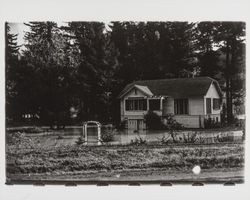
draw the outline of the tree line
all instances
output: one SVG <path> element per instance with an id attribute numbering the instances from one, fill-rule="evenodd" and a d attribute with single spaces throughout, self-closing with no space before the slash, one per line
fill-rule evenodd
<path id="1" fill-rule="evenodd" d="M 22 122 L 27 114 L 42 124 L 70 124 L 92 119 L 106 122 L 119 123 L 119 102 L 117 98 L 118 94 L 127 84 L 137 80 L 203 76 L 208 76 L 218 80 L 226 96 L 226 102 L 224 110 L 227 122 L 233 122 L 233 107 L 244 105 L 245 89 L 245 22 L 200 22 L 196 23 L 182 22 L 128 22 L 111 22 L 107 24 L 100 22 L 71 22 L 61 26 L 54 22 L 33 22 L 25 23 L 29 28 L 24 37 L 24 47 L 21 51 L 17 43 L 17 35 L 11 33 L 10 24 L 6 23 L 6 115 L 7 123 Z"/>

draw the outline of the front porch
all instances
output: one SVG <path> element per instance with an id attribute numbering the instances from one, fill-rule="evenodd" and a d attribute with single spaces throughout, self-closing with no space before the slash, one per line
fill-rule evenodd
<path id="1" fill-rule="evenodd" d="M 148 112 L 150 110 L 155 112 L 161 116 L 162 116 L 164 108 L 164 103 L 166 103 L 166 101 L 167 97 L 129 97 L 124 99 L 125 115 L 136 115 L 140 114 L 139 115 L 143 112 L 144 113 Z"/>

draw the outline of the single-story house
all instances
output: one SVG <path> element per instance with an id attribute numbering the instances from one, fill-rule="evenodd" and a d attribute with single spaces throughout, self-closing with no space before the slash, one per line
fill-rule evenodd
<path id="1" fill-rule="evenodd" d="M 144 116 L 150 109 L 162 117 L 164 123 L 164 117 L 171 113 L 175 120 L 180 123 L 185 127 L 190 128 L 204 128 L 204 120 L 210 118 L 211 118 L 217 122 L 221 121 L 220 113 L 222 108 L 221 104 L 222 92 L 217 81 L 209 77 L 197 77 L 193 78 L 181 78 L 171 79 L 149 80 L 136 81 L 126 86 L 119 95 L 120 105 L 121 121 L 125 121 L 128 128 L 139 130 L 140 129 L 145 129 L 146 127 L 144 120 Z"/>

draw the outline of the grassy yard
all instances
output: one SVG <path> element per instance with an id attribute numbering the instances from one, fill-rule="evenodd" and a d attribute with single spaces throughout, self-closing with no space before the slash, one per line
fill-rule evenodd
<path id="1" fill-rule="evenodd" d="M 242 172 L 244 167 L 244 144 L 240 143 L 224 143 L 205 145 L 155 145 L 151 144 L 139 145 L 96 146 L 75 145 L 76 138 L 61 138 L 53 137 L 53 139 L 49 137 L 27 137 L 23 136 L 7 141 L 6 155 L 7 161 L 7 178 L 14 179 L 49 179 L 53 180 L 66 179 L 77 179 L 83 180 L 100 179 L 111 180 L 134 179 L 138 178 L 148 180 L 160 179 L 164 178 L 167 180 L 174 177 L 183 177 L 187 176 L 190 179 L 198 178 L 192 176 L 192 168 L 196 165 L 201 166 L 203 178 L 219 177 L 232 176 L 242 176 Z M 70 146 L 68 142 L 63 142 L 63 140 L 70 140 Z"/>

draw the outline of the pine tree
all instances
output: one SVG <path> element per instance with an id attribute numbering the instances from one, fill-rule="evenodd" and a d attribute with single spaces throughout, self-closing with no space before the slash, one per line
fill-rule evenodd
<path id="1" fill-rule="evenodd" d="M 243 72 L 245 68 L 245 64 L 244 55 L 244 49 L 242 52 L 242 47 L 244 43 L 245 31 L 245 23 L 241 22 L 218 22 L 218 34 L 216 38 L 215 37 L 216 42 L 220 44 L 220 48 L 222 52 L 224 52 L 226 56 L 225 61 L 224 75 L 226 86 L 226 97 L 227 119 L 228 123 L 232 123 L 233 119 L 233 107 L 235 95 L 244 87 L 243 83 L 245 78 L 244 75 L 239 77 L 239 71 Z M 242 69 L 238 68 L 242 66 Z"/>
<path id="2" fill-rule="evenodd" d="M 199 63 L 198 63 L 200 70 L 200 76 L 208 76 L 217 79 L 221 79 L 222 77 L 221 70 L 222 72 L 222 65 L 220 61 L 221 60 L 220 58 L 222 53 L 218 48 L 218 46 L 216 50 L 215 48 L 216 44 L 216 38 L 218 35 L 218 23 L 216 22 L 199 22 L 201 23 L 197 23 L 196 32 L 196 37 L 197 43 L 196 41 L 197 49 L 197 55 Z"/>
<path id="3" fill-rule="evenodd" d="M 109 34 L 105 28 L 105 24 L 96 22 L 71 22 L 64 29 L 68 34 L 74 44 L 78 48 L 79 52 L 79 64 L 77 68 L 76 75 L 76 88 L 79 88 L 76 92 L 81 102 L 81 117 L 84 119 L 99 119 L 106 120 L 108 111 L 106 110 L 110 107 L 109 103 L 109 97 L 112 86 L 112 76 L 116 63 L 115 56 L 116 58 L 116 51 L 115 51 L 112 43 L 111 43 Z"/>
<path id="4" fill-rule="evenodd" d="M 32 95 L 31 104 L 33 107 L 31 112 L 38 112 L 42 119 L 43 120 L 51 125 L 55 122 L 58 126 L 65 124 L 65 120 L 68 118 L 70 105 L 69 106 L 70 86 L 70 82 L 72 82 L 72 66 L 70 62 L 70 54 L 68 51 L 67 53 L 68 43 L 67 39 L 62 36 L 56 23 L 52 22 L 32 22 L 25 24 L 31 28 L 25 35 L 26 45 L 25 44 L 26 49 L 24 52 L 24 56 L 27 63 L 33 73 L 33 84 L 29 90 Z"/>

